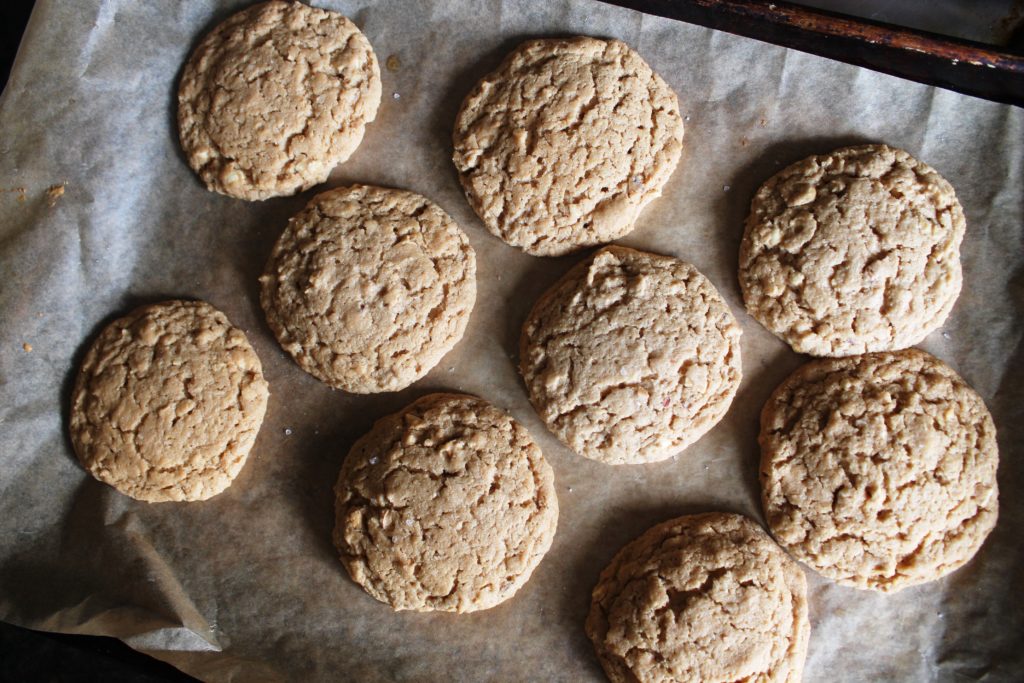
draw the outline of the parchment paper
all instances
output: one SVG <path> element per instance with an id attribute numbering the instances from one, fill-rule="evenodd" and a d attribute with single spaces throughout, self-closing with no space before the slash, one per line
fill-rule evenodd
<path id="1" fill-rule="evenodd" d="M 257 277 L 286 220 L 314 193 L 250 204 L 207 192 L 184 162 L 176 140 L 174 100 L 181 66 L 198 38 L 243 3 L 39 0 L 0 108 L 0 556 L 0 619 L 36 629 L 111 635 L 207 680 L 558 681 L 603 680 L 582 628 L 596 576 L 619 548 L 654 523 L 684 513 L 732 509 L 762 520 L 757 487 L 757 419 L 762 402 L 801 359 L 744 313 L 735 274 L 743 218 L 755 187 L 785 163 L 847 143 L 882 141 L 905 148 L 937 169 L 955 185 L 968 218 L 964 290 L 946 326 L 921 345 L 956 367 L 988 402 L 999 430 L 1001 519 L 974 562 L 943 580 L 888 596 L 838 587 L 809 573 L 813 622 L 807 681 L 947 680 L 1017 680 L 1024 670 L 1022 450 L 1024 261 L 1024 116 L 1021 111 L 741 38 L 584 0 L 417 2 L 324 1 L 360 24 L 382 61 L 397 55 L 401 67 L 383 71 L 384 102 L 353 159 L 338 169 L 327 186 L 359 181 L 409 188 L 433 198 L 463 226 L 479 256 L 479 299 L 465 338 L 426 379 L 397 394 L 357 397 L 332 390 L 299 370 L 275 342 L 257 305 Z M 690 260 L 715 283 L 742 323 L 744 384 L 723 423 L 680 456 L 660 464 L 613 468 L 572 455 L 547 432 L 529 405 L 513 359 L 520 326 L 535 297 L 583 255 L 551 260 L 527 256 L 490 236 L 465 202 L 451 163 L 450 131 L 459 103 L 475 82 L 523 38 L 580 34 L 621 38 L 636 48 L 679 94 L 687 125 L 684 158 L 659 199 L 646 210 L 624 243 Z M 537 439 L 554 469 L 562 516 L 552 550 L 517 597 L 497 608 L 470 615 L 394 613 L 351 583 L 331 549 L 332 483 L 350 445 L 375 419 L 439 388 L 477 393 L 513 413 Z M 106 322 L 139 304 L 170 297 L 205 298 L 246 330 L 263 362 L 272 393 L 267 418 L 244 472 L 227 492 L 205 503 L 151 505 L 130 500 L 87 476 L 75 461 L 65 433 L 71 379 L 85 348 Z"/>

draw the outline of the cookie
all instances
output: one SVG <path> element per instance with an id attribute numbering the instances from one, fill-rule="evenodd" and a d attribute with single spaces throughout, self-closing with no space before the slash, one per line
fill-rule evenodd
<path id="1" fill-rule="evenodd" d="M 520 344 L 520 367 L 532 404 L 552 432 L 577 454 L 610 464 L 647 463 L 669 458 L 706 433 L 724 416 L 740 384 L 740 327 L 712 284 L 692 266 L 677 259 L 610 245 L 573 268 L 537 302 L 523 327 Z"/>
<path id="2" fill-rule="evenodd" d="M 327 384 L 354 393 L 398 391 L 422 377 L 461 339 L 476 298 L 475 254 L 463 232 L 441 208 L 422 196 L 408 191 L 364 186 L 334 189 L 317 196 L 290 221 L 274 248 L 261 281 L 261 302 L 269 324 L 281 345 L 303 369 Z"/>
<path id="3" fill-rule="evenodd" d="M 149 502 L 205 500 L 225 490 L 240 471 L 255 440 L 267 406 L 268 390 L 259 359 L 242 331 L 232 326 L 223 313 L 200 301 L 169 301 L 140 308 L 108 325 L 90 347 L 78 373 L 72 395 L 69 431 L 74 449 L 81 463 L 94 477 L 133 498 Z"/>
<path id="4" fill-rule="evenodd" d="M 993 421 L 979 396 L 947 365 L 920 350 L 911 349 L 840 359 L 816 360 L 798 369 L 773 394 L 761 413 L 761 480 L 764 509 L 771 533 L 793 556 L 824 575 L 844 585 L 887 592 L 939 578 L 962 566 L 975 554 L 995 524 L 998 513 L 997 465 L 998 455 Z"/>
<path id="5" fill-rule="evenodd" d="M 497 70 L 484 78 L 466 98 L 455 122 L 453 159 L 468 200 L 490 231 L 507 243 L 535 255 L 560 255 L 591 245 L 607 243 L 630 232 L 641 210 L 659 195 L 682 155 L 683 124 L 675 92 L 630 48 L 620 41 L 580 37 L 527 41 L 510 54 Z"/>
<path id="6" fill-rule="evenodd" d="M 595 589 L 585 628 L 612 683 L 638 683 L 676 681 L 783 681 L 795 683 L 801 680 L 809 636 L 809 626 L 805 576 L 756 523 L 739 514 L 710 513 L 677 518 L 657 525 L 620 550 L 602 574 Z"/>
<path id="7" fill-rule="evenodd" d="M 781 171 L 759 188 L 752 202 L 740 251 L 739 279 L 747 311 L 799 353 L 838 357 L 873 351 L 897 350 L 914 345 L 945 321 L 959 294 L 962 281 L 959 248 L 965 229 L 964 214 L 951 185 L 930 167 L 901 150 L 882 145 L 862 145 L 807 158 Z"/>
<path id="8" fill-rule="evenodd" d="M 273 1 L 255 5 L 229 17 L 202 40 L 184 67 L 178 93 L 178 123 L 181 144 L 188 162 L 210 190 L 241 199 L 256 200 L 296 193 L 326 180 L 331 170 L 350 156 L 362 140 L 365 126 L 375 118 L 382 94 L 378 62 L 367 39 L 352 22 L 340 14 L 295 2 Z"/>
<path id="9" fill-rule="evenodd" d="M 486 609 L 507 600 L 524 585 L 551 545 L 559 514 L 551 469 L 523 426 L 484 400 L 469 395 L 433 394 L 421 398 L 398 413 L 383 418 L 353 446 L 342 467 L 335 489 L 337 500 L 334 542 L 350 577 L 372 596 L 398 610 L 466 612 Z"/>

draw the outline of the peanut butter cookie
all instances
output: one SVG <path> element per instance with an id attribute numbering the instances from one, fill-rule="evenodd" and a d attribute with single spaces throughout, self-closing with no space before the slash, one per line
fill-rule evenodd
<path id="1" fill-rule="evenodd" d="M 569 39 L 527 41 L 510 54 L 497 70 L 483 79 L 466 98 L 456 120 L 454 135 L 454 161 L 469 202 L 491 232 L 508 243 L 536 255 L 560 255 L 591 245 L 609 242 L 630 232 L 643 207 L 658 196 L 680 159 L 684 125 L 675 93 L 636 52 L 620 41 L 578 37 Z"/>
<path id="2" fill-rule="evenodd" d="M 978 550 L 996 522 L 998 511 L 997 465 L 998 455 L 993 422 L 980 397 L 947 365 L 920 350 L 912 349 L 814 361 L 798 369 L 776 390 L 762 411 L 760 436 L 762 497 L 769 528 L 779 543 L 795 557 L 829 578 L 845 585 L 888 592 L 938 578 L 964 565 Z"/>
<path id="3" fill-rule="evenodd" d="M 73 390 L 69 433 L 80 462 L 93 476 L 131 497 L 150 502 L 204 500 L 227 488 L 241 469 L 254 442 L 266 410 L 268 391 L 259 360 L 243 332 L 230 324 L 225 315 L 208 304 L 196 301 L 170 301 L 140 308 L 106 327 L 87 352 Z"/>
<path id="4" fill-rule="evenodd" d="M 796 683 L 801 680 L 809 636 L 806 581 L 800 568 L 751 520 L 738 514 L 710 513 L 673 519 L 652 528 L 618 552 L 596 585 L 585 629 L 609 678 L 615 683 L 762 681 Z"/>
<path id="5" fill-rule="evenodd" d="M 291 220 L 274 248 L 261 281 L 261 302 L 269 324 L 281 345 L 305 371 L 333 386 L 356 394 L 400 390 L 423 376 L 462 338 L 476 297 L 475 254 L 463 232 L 440 207 L 418 194 L 401 190 L 363 186 L 333 189 L 317 196 Z"/>
<path id="6" fill-rule="evenodd" d="M 669 458 L 706 433 L 724 416 L 740 384 L 740 327 L 712 284 L 692 266 L 673 258 L 610 245 L 572 269 L 537 302 L 524 325 L 520 343 L 520 370 L 535 409 L 554 434 L 579 455 L 611 464 L 647 463 Z"/>
<path id="7" fill-rule="evenodd" d="M 375 118 L 382 94 L 378 62 L 367 39 L 351 21 L 337 13 L 294 2 L 274 1 L 252 6 L 226 19 L 201 41 L 185 65 L 178 92 L 178 118 L 180 141 L 189 163 L 209 189 L 240 199 L 257 200 L 298 192 L 326 180 L 331 170 L 350 156 L 363 138 L 365 126 Z"/>
<path id="8" fill-rule="evenodd" d="M 558 505 L 554 490 L 552 470 L 524 428 L 505 413 L 481 399 L 467 395 L 435 394 L 423 397 L 400 412 L 381 419 L 352 448 L 342 467 L 336 487 L 337 502 L 334 541 L 349 575 L 373 597 L 399 610 L 466 612 L 485 609 L 507 600 L 523 586 L 551 545 L 557 523 Z"/>
<path id="9" fill-rule="evenodd" d="M 902 349 L 916 344 L 945 321 L 960 292 L 962 280 L 959 249 L 965 230 L 964 214 L 951 185 L 933 169 L 902 151 L 881 144 L 844 148 L 798 162 L 776 174 L 760 188 L 753 199 L 740 251 L 739 278 L 746 306 L 751 315 L 798 352 L 819 356 L 846 356 L 859 353 Z"/>

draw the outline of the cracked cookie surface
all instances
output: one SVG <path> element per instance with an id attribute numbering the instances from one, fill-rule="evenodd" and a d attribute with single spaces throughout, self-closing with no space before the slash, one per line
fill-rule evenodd
<path id="1" fill-rule="evenodd" d="M 776 390 L 762 411 L 760 436 L 762 497 L 768 525 L 776 539 L 796 558 L 828 577 L 845 585 L 888 592 L 941 577 L 965 564 L 978 550 L 998 519 L 997 452 L 994 424 L 980 397 L 947 365 L 920 350 L 912 349 L 840 359 L 818 360 L 801 367 Z"/>
<path id="2" fill-rule="evenodd" d="M 620 41 L 579 38 L 527 41 L 511 53 L 497 70 L 483 79 L 463 102 L 454 128 L 454 162 L 469 202 L 491 232 L 509 244 L 536 255 L 560 255 L 591 245 L 609 242 L 629 232 L 642 209 L 659 194 L 680 159 L 684 125 L 675 93 L 636 52 Z"/>
<path id="3" fill-rule="evenodd" d="M 398 610 L 467 612 L 486 609 L 508 599 L 522 587 L 551 545 L 559 515 L 552 470 L 524 428 L 508 415 L 480 398 L 466 395 L 434 394 L 421 398 L 398 413 L 382 418 L 354 445 L 344 463 L 336 485 L 336 524 L 333 537 L 342 561 L 353 580 L 374 597 Z"/>
<path id="4" fill-rule="evenodd" d="M 418 194 L 401 190 L 364 186 L 332 189 L 315 197 L 290 222 L 274 247 L 261 282 L 261 303 L 270 326 L 281 345 L 305 371 L 332 386 L 357 394 L 400 390 L 425 375 L 462 337 L 476 298 L 475 254 L 463 232 L 440 207 Z"/>
<path id="5" fill-rule="evenodd" d="M 961 291 L 962 277 L 959 249 L 965 230 L 964 213 L 951 185 L 933 169 L 903 151 L 883 145 L 861 145 L 807 158 L 786 168 L 764 183 L 753 198 L 740 251 L 739 280 L 748 312 L 798 352 L 819 356 L 843 356 L 874 351 L 897 350 L 916 344 L 945 321 Z"/>
<path id="6" fill-rule="evenodd" d="M 333 167 L 349 158 L 362 139 L 366 125 L 375 118 L 381 97 L 381 81 L 376 57 L 367 39 L 349 19 L 337 13 L 294 2 L 273 1 L 252 6 L 226 19 L 201 41 L 185 65 L 178 92 L 179 138 L 189 163 L 209 189 L 240 199 L 257 200 L 296 193 L 326 180 Z"/>
<path id="7" fill-rule="evenodd" d="M 706 433 L 724 416 L 740 384 L 740 329 L 728 307 L 708 280 L 691 265 L 677 259 L 610 245 L 576 266 L 539 299 L 524 324 L 520 342 L 520 367 L 532 404 L 551 431 L 577 454 L 613 465 L 652 462 L 671 457 Z"/>
<path id="8" fill-rule="evenodd" d="M 208 499 L 226 489 L 241 469 L 254 442 L 266 409 L 269 392 L 259 360 L 243 332 L 230 324 L 225 315 L 208 304 L 195 301 L 169 301 L 140 308 L 108 325 L 92 344 L 83 361 L 73 390 L 69 430 L 74 449 L 82 465 L 97 479 L 136 499 L 152 502 Z"/>
<path id="9" fill-rule="evenodd" d="M 677 518 L 655 526 L 619 551 L 598 579 L 585 627 L 605 671 L 613 683 L 669 683 L 687 681 L 707 683 L 796 681 L 801 680 L 809 636 L 805 577 L 800 569 L 755 522 L 738 514 L 710 513 Z"/>

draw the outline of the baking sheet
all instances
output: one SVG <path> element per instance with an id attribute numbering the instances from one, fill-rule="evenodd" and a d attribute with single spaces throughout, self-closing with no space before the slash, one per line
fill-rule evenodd
<path id="1" fill-rule="evenodd" d="M 1019 592 L 1024 574 L 1022 471 L 1024 284 L 1024 112 L 737 37 L 584 0 L 419 2 L 324 1 L 360 24 L 381 59 L 384 90 L 382 107 L 355 156 L 334 173 L 328 187 L 357 181 L 409 188 L 434 199 L 462 225 L 478 254 L 478 302 L 464 340 L 423 380 L 403 392 L 361 398 L 334 391 L 299 370 L 274 341 L 257 306 L 257 277 L 284 223 L 315 192 L 253 204 L 207 192 L 186 165 L 177 145 L 173 106 L 181 64 L 202 35 L 244 2 L 141 3 L 126 0 L 38 1 L 0 111 L 0 619 L 40 630 L 113 635 L 204 680 L 557 681 L 604 680 L 583 630 L 591 586 L 617 549 L 658 520 L 717 508 L 763 518 L 757 501 L 757 413 L 773 387 L 803 361 L 743 312 L 735 273 L 743 218 L 756 186 L 785 163 L 844 144 L 879 140 L 905 148 L 938 169 L 957 189 L 967 216 L 964 290 L 947 325 L 921 345 L 956 367 L 990 405 L 1000 434 L 1001 521 L 973 563 L 943 580 L 887 596 L 841 588 L 808 573 L 813 620 L 806 680 L 1013 680 L 1024 670 L 1024 613 Z M 678 92 L 687 127 L 683 158 L 660 199 L 647 208 L 624 244 L 681 257 L 695 264 L 719 289 L 741 322 L 744 380 L 732 409 L 718 427 L 679 457 L 659 464 L 613 468 L 575 456 L 559 444 L 533 413 L 514 367 L 519 328 L 534 299 L 583 255 L 554 259 L 531 258 L 491 237 L 463 199 L 451 161 L 450 130 L 462 98 L 510 49 L 525 38 L 579 34 L 621 38 L 636 48 Z M 514 600 L 471 615 L 393 613 L 350 582 L 331 548 L 332 484 L 348 447 L 378 418 L 433 390 L 475 392 L 509 411 L 526 425 L 554 467 L 561 514 L 552 550 Z M 139 304 L 171 297 L 205 298 L 248 332 L 272 387 L 268 415 L 248 463 L 230 490 L 204 503 L 150 505 L 130 500 L 88 477 L 75 461 L 65 432 L 71 379 L 85 348 L 105 323 Z M 394 54 L 399 68 L 382 68 Z"/>

